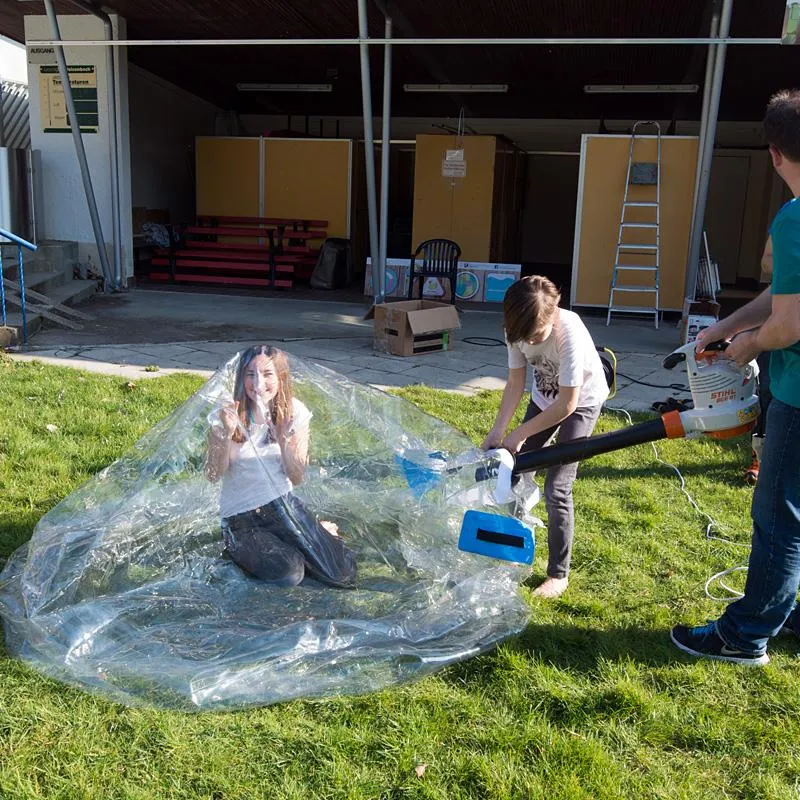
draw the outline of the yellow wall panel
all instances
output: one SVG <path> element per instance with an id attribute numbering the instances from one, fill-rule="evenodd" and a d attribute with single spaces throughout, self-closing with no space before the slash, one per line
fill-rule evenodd
<path id="1" fill-rule="evenodd" d="M 462 139 L 466 164 L 466 178 L 442 177 L 442 164 L 447 150 L 458 148 L 457 137 L 446 135 L 417 135 L 416 140 L 416 151 L 412 247 L 416 248 L 423 241 L 433 238 L 451 239 L 461 246 L 463 260 L 488 262 L 490 258 L 492 231 L 492 214 L 496 144 L 495 138 L 490 136 L 466 136 Z"/>
<path id="2" fill-rule="evenodd" d="M 350 233 L 351 142 L 347 140 L 302 140 L 265 138 L 264 142 L 265 150 L 264 177 L 265 217 L 328 220 L 327 236 L 347 238 Z"/>
<path id="3" fill-rule="evenodd" d="M 573 305 L 607 306 L 624 195 L 630 139 L 626 136 L 584 136 L 582 142 L 583 184 L 579 189 L 579 225 L 576 231 L 576 256 L 573 266 Z M 660 308 L 681 310 L 691 224 L 698 144 L 697 137 L 666 137 L 662 138 L 660 224 Z M 656 138 L 637 136 L 634 161 L 656 161 Z M 614 305 L 652 306 L 652 295 L 617 292 Z M 654 209 L 632 208 L 626 216 L 627 221 L 654 222 Z M 654 242 L 653 231 L 627 229 L 624 242 Z M 654 186 L 630 186 L 629 200 L 651 200 L 654 195 Z M 618 284 L 646 284 L 645 273 L 622 273 Z M 652 257 L 624 253 L 620 263 L 652 264 Z"/>
<path id="4" fill-rule="evenodd" d="M 198 137 L 196 141 L 196 206 L 198 215 L 239 216 L 259 216 L 259 140 L 254 138 Z"/>

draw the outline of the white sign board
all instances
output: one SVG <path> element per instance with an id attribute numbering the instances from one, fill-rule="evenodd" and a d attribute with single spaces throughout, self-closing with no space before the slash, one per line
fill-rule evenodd
<path id="1" fill-rule="evenodd" d="M 442 161 L 442 177 L 459 178 L 464 178 L 466 175 L 466 168 L 467 166 L 465 161 L 448 161 L 446 159 Z"/>

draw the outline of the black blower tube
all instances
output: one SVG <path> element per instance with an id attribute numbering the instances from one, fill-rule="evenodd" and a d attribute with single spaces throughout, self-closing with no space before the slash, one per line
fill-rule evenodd
<path id="1" fill-rule="evenodd" d="M 608 433 L 579 439 L 527 452 L 521 453 L 516 456 L 513 474 L 515 475 L 583 460 L 596 455 L 667 438 L 667 433 L 663 420 L 661 418 Z"/>

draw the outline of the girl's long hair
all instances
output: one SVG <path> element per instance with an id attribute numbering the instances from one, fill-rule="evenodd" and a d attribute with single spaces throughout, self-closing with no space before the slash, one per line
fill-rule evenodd
<path id="1" fill-rule="evenodd" d="M 287 358 L 283 351 L 270 345 L 260 345 L 248 349 L 242 354 L 236 374 L 234 389 L 234 400 L 239 402 L 238 412 L 241 424 L 247 430 L 255 417 L 256 405 L 247 395 L 244 385 L 246 371 L 250 363 L 259 355 L 263 355 L 271 361 L 275 369 L 278 382 L 278 390 L 269 410 L 271 422 L 277 428 L 291 418 L 293 397 L 291 377 Z M 238 427 L 232 439 L 238 443 L 244 442 L 245 437 Z"/>

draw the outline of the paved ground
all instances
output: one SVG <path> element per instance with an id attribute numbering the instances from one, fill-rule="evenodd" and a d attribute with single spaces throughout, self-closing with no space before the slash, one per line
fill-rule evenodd
<path id="1" fill-rule="evenodd" d="M 155 377 L 175 371 L 190 371 L 209 374 L 238 350 L 257 343 L 276 343 L 291 354 L 323 363 L 353 379 L 381 387 L 419 384 L 467 393 L 503 388 L 506 371 L 506 351 L 502 343 L 500 311 L 463 311 L 452 351 L 405 358 L 375 353 L 372 348 L 372 322 L 363 320 L 369 303 L 172 292 L 142 289 L 112 296 L 98 295 L 80 307 L 95 317 L 81 332 L 49 328 L 35 335 L 27 347 L 16 350 L 13 357 L 30 358 L 128 377 Z M 609 405 L 635 410 L 648 410 L 653 402 L 671 397 L 689 398 L 688 392 L 668 388 L 671 383 L 686 387 L 685 372 L 662 370 L 660 359 L 680 343 L 675 323 L 663 323 L 657 332 L 651 323 L 621 319 L 606 327 L 604 318 L 587 316 L 585 320 L 597 344 L 611 348 L 617 355 L 620 376 L 618 395 Z M 158 372 L 145 372 L 145 366 L 158 365 Z M 643 386 L 629 379 L 653 383 L 658 387 Z"/>

